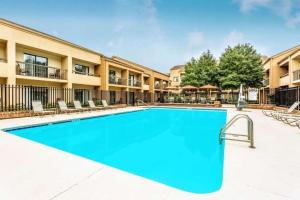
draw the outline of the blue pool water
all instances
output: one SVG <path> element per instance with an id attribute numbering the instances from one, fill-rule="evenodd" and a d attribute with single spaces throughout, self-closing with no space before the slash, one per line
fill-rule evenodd
<path id="1" fill-rule="evenodd" d="M 7 131 L 13 134 L 71 153 L 138 175 L 182 190 L 197 193 L 206 193 L 218 190 L 222 184 L 224 149 L 224 143 L 220 145 L 218 139 L 220 129 L 225 125 L 226 119 L 226 112 L 214 110 L 175 109 L 152 108 L 147 110 L 87 119 L 69 122 L 13 130 Z"/>

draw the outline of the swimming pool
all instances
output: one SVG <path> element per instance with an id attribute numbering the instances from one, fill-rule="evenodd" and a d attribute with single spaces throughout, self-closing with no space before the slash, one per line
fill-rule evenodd
<path id="1" fill-rule="evenodd" d="M 7 130 L 7 132 L 68 152 L 105 164 L 142 177 L 147 178 L 172 187 L 186 191 L 196 193 L 204 193 L 213 192 L 219 189 L 222 184 L 223 171 L 224 143 L 220 145 L 218 139 L 220 129 L 226 124 L 226 111 L 214 110 L 180 109 L 152 108 L 141 111 L 105 116 L 69 122 L 11 130 Z"/>

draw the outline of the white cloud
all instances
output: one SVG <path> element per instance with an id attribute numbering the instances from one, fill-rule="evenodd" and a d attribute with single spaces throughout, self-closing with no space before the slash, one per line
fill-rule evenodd
<path id="1" fill-rule="evenodd" d="M 227 35 L 224 40 L 224 44 L 225 48 L 227 46 L 234 46 L 240 43 L 243 43 L 244 41 L 244 34 L 235 30 L 231 32 L 230 32 L 228 36 Z"/>
<path id="2" fill-rule="evenodd" d="M 107 43 L 107 46 L 110 48 L 115 48 L 113 49 L 120 48 L 121 48 L 123 44 L 124 41 L 122 37 L 118 37 L 116 38 L 115 38 L 111 40 Z"/>
<path id="3" fill-rule="evenodd" d="M 243 12 L 249 12 L 256 9 L 257 8 L 262 8 L 267 9 L 271 11 L 276 15 L 284 19 L 287 26 L 292 27 L 294 27 L 300 24 L 300 10 L 299 3 L 300 5 L 300 0 L 234 0 L 232 1 L 240 5 L 240 10 Z"/>
<path id="4" fill-rule="evenodd" d="M 188 48 L 197 48 L 201 46 L 203 44 L 204 40 L 204 36 L 202 32 L 191 32 L 188 36 Z"/>
<path id="5" fill-rule="evenodd" d="M 241 11 L 246 12 L 252 10 L 257 7 L 263 6 L 267 6 L 268 4 L 272 0 L 236 0 L 236 2 L 240 4 L 240 7 Z"/>
<path id="6" fill-rule="evenodd" d="M 293 17 L 288 19 L 287 22 L 287 24 L 288 26 L 293 28 L 299 24 L 300 24 L 300 12 L 296 14 L 295 13 L 295 17 L 294 15 Z"/>

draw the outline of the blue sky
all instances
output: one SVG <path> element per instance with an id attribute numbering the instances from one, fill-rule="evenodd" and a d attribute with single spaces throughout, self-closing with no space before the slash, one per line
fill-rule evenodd
<path id="1" fill-rule="evenodd" d="M 217 57 L 221 55 L 227 45 L 249 42 L 262 54 L 269 56 L 287 48 L 300 44 L 300 0 L 179 0 L 114 0 L 108 1 L 101 0 L 69 1 L 65 0 L 21 1 L 1 0 L 1 10 L 0 17 L 37 29 L 102 53 L 108 56 L 117 55 L 167 73 L 170 67 L 187 62 L 192 56 L 196 57 L 208 49 Z"/>

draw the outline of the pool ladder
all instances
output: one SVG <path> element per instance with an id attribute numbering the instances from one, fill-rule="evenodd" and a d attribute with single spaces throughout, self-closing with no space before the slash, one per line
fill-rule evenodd
<path id="1" fill-rule="evenodd" d="M 253 126 L 253 122 L 251 118 L 248 115 L 244 114 L 239 114 L 237 115 L 236 115 L 220 130 L 219 139 L 220 144 L 222 144 L 223 140 L 229 140 L 243 142 L 249 142 L 250 144 L 249 148 L 255 148 L 254 143 Z M 228 133 L 226 132 L 233 124 L 239 120 L 240 119 L 246 119 L 247 121 L 247 134 L 240 134 Z M 226 137 L 227 135 L 232 136 L 234 137 Z M 235 137 L 237 138 L 234 138 Z M 241 138 L 243 139 L 240 139 Z"/>

